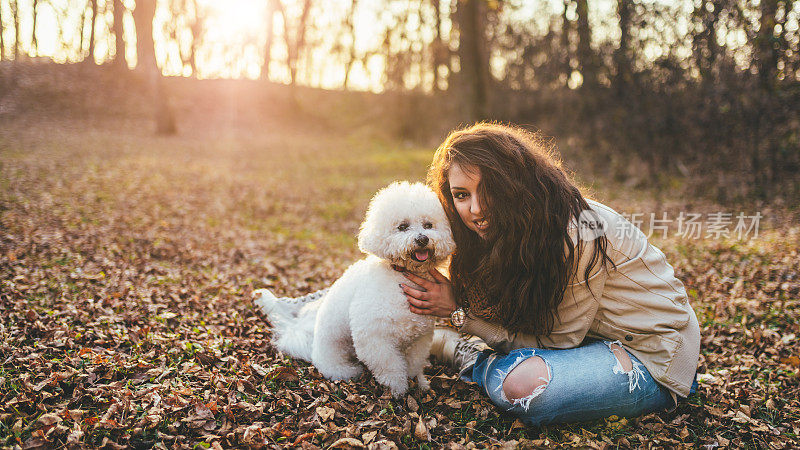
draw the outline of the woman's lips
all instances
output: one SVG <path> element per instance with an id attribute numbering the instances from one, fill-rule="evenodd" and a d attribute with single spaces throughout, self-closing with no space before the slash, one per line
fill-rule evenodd
<path id="1" fill-rule="evenodd" d="M 478 230 L 483 231 L 487 229 L 488 227 L 488 221 L 484 219 L 474 221 L 473 222 Z"/>

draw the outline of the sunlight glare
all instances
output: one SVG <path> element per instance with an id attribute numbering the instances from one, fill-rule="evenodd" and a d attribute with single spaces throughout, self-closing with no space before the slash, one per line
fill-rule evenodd
<path id="1" fill-rule="evenodd" d="M 262 0 L 234 0 L 223 2 L 215 0 L 199 0 L 199 6 L 208 13 L 210 19 L 214 24 L 213 28 L 209 28 L 206 32 L 228 36 L 233 36 L 256 31 L 264 27 L 265 19 L 265 2 Z"/>
<path id="2" fill-rule="evenodd" d="M 260 45 L 264 35 L 266 10 L 266 2 L 262 0 L 232 0 L 223 2 L 216 0 L 198 0 L 198 6 L 205 21 L 202 41 L 208 45 L 206 54 L 197 56 L 203 63 L 202 73 L 197 74 L 200 78 L 211 77 L 237 77 L 258 78 L 261 62 L 257 51 L 250 47 Z M 237 57 L 231 58 L 234 53 L 240 53 Z"/>

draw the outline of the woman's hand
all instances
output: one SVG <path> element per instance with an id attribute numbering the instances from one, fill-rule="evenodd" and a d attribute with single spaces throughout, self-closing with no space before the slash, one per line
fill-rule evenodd
<path id="1" fill-rule="evenodd" d="M 431 269 L 429 273 L 431 274 L 435 281 L 429 281 L 407 272 L 403 272 L 404 276 L 414 283 L 422 287 L 425 290 L 418 290 L 402 284 L 400 285 L 407 298 L 411 311 L 417 314 L 432 315 L 440 317 L 448 317 L 457 307 L 454 297 L 451 284 L 449 280 L 435 269 Z"/>

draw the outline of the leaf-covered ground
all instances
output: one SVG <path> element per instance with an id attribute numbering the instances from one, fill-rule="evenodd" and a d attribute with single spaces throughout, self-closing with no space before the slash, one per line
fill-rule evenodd
<path id="1" fill-rule="evenodd" d="M 799 229 L 777 220 L 755 240 L 659 240 L 689 290 L 703 332 L 700 391 L 672 411 L 629 420 L 616 418 L 585 424 L 530 429 L 494 408 L 475 388 L 455 379 L 453 370 L 435 364 L 427 370 L 433 389 L 426 395 L 415 390 L 403 401 L 395 401 L 367 375 L 351 382 L 327 382 L 310 365 L 281 357 L 270 347 L 268 325 L 251 306 L 251 291 L 267 286 L 284 295 L 298 295 L 327 286 L 358 256 L 354 236 L 368 200 L 374 191 L 394 179 L 421 180 L 433 151 L 321 126 L 298 126 L 277 116 L 264 122 L 196 117 L 174 138 L 153 138 L 145 121 L 108 118 L 93 120 L 5 120 L 0 129 L 0 446 L 29 448 L 62 446 L 192 448 L 267 447 L 416 448 L 506 446 L 671 447 L 682 446 L 788 448 L 800 446 L 800 404 L 798 344 Z M 622 211 L 639 206 L 632 191 L 613 195 L 597 195 Z"/>

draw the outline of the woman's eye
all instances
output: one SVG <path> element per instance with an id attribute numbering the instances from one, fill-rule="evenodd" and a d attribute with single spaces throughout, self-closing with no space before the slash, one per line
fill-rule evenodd
<path id="1" fill-rule="evenodd" d="M 457 193 L 453 193 L 453 198 L 459 200 L 466 198 L 467 194 L 463 192 L 455 192 Z"/>
<path id="2" fill-rule="evenodd" d="M 405 231 L 409 228 L 409 224 L 404 222 L 397 226 L 397 229 L 400 231 Z"/>
<path id="3" fill-rule="evenodd" d="M 428 222 L 424 222 L 426 223 L 423 223 L 423 228 L 426 229 L 431 229 L 433 227 L 432 223 Z"/>

